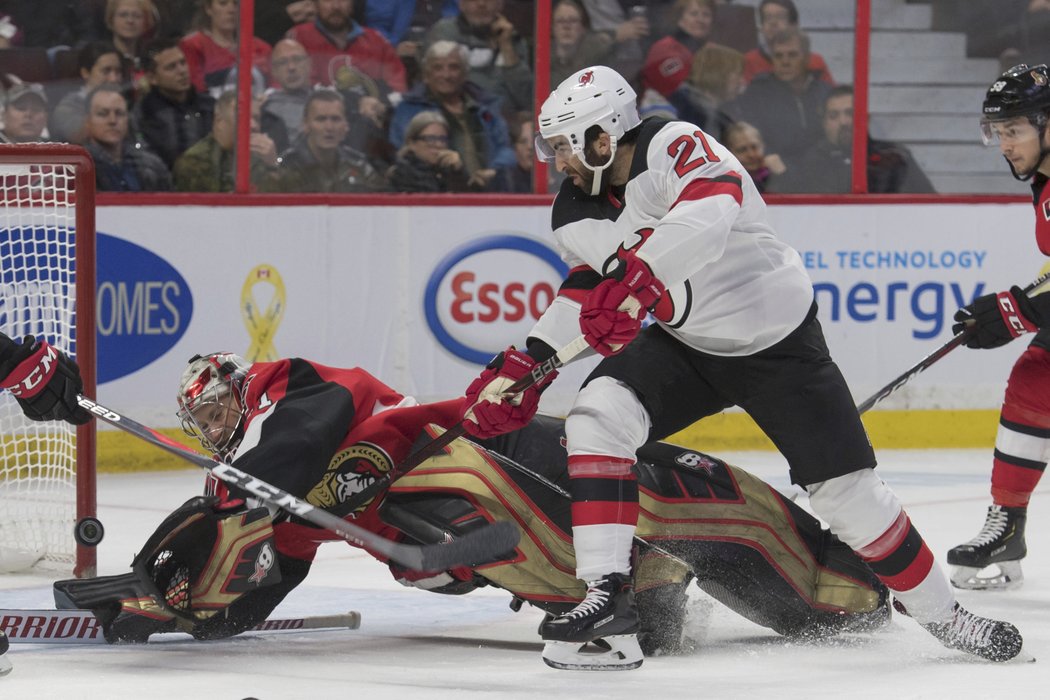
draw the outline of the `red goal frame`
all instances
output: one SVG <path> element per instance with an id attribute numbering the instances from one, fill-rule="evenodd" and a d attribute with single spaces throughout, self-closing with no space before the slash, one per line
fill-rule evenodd
<path id="1" fill-rule="evenodd" d="M 0 144 L 0 163 L 20 165 L 69 165 L 74 167 L 75 243 L 76 295 L 76 357 L 83 381 L 83 395 L 96 397 L 96 343 L 95 294 L 96 286 L 95 165 L 89 153 L 82 147 L 70 144 L 26 143 L 22 144 Z M 76 451 L 76 521 L 96 516 L 96 424 L 92 421 L 77 428 Z M 77 544 L 73 575 L 81 578 L 94 577 L 97 573 L 96 549 Z M 73 537 L 72 528 L 68 536 Z"/>

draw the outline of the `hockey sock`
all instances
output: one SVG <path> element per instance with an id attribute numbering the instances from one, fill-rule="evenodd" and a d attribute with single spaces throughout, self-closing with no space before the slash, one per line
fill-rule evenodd
<path id="1" fill-rule="evenodd" d="M 1046 463 L 1044 456 L 1050 443 L 1050 427 L 1040 427 L 1032 424 L 1031 416 L 1024 415 L 1028 412 L 1006 403 L 1002 409 L 994 454 L 991 484 L 991 494 L 995 504 L 1008 507 L 1026 507 L 1045 469 Z"/>
<path id="2" fill-rule="evenodd" d="M 938 622 L 950 616 L 955 597 L 944 574 L 936 565 L 932 553 L 903 509 L 897 518 L 883 534 L 870 544 L 855 550 L 881 580 L 907 608 L 909 614 L 921 623 Z"/>
<path id="3" fill-rule="evenodd" d="M 632 460 L 581 455 L 569 457 L 570 487 L 574 545 L 577 564 L 577 577 L 586 581 L 596 580 L 609 573 L 629 573 L 632 543 L 639 512 L 637 479 L 631 471 Z"/>

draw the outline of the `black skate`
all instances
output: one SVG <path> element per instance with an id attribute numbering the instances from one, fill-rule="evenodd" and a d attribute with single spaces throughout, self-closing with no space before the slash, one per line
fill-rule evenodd
<path id="1" fill-rule="evenodd" d="M 956 588 L 972 590 L 1004 590 L 1019 587 L 1023 581 L 1020 560 L 1026 556 L 1025 532 L 1026 508 L 1022 507 L 1015 508 L 992 505 L 988 510 L 985 523 L 978 535 L 968 542 L 955 547 L 948 552 L 947 561 L 952 566 L 951 581 Z M 982 569 L 993 565 L 997 568 L 984 577 L 979 575 Z"/>
<path id="2" fill-rule="evenodd" d="M 995 662 L 1004 662 L 1016 657 L 1021 650 L 1023 641 L 1019 632 L 1012 624 L 981 617 L 969 612 L 956 603 L 950 619 L 945 622 L 922 625 L 946 647 L 967 652 Z"/>
<path id="3" fill-rule="evenodd" d="M 638 668 L 642 663 L 643 657 L 637 638 L 639 627 L 637 607 L 635 603 L 630 575 L 616 573 L 589 583 L 585 599 L 571 611 L 545 621 L 540 626 L 541 637 L 546 641 L 542 658 L 551 667 L 568 670 L 624 670 Z"/>

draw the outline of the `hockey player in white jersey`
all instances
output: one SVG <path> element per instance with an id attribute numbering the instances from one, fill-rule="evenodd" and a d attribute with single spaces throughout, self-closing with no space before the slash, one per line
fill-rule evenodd
<path id="1" fill-rule="evenodd" d="M 979 617 L 960 607 L 946 578 L 897 499 L 875 473 L 875 457 L 843 377 L 828 352 L 817 316 L 812 285 L 797 252 L 776 237 L 759 193 L 743 167 L 725 147 L 691 123 L 638 118 L 635 93 L 623 77 L 605 66 L 581 69 L 557 87 L 539 113 L 538 154 L 568 176 L 553 204 L 552 223 L 556 244 L 571 270 L 557 297 L 529 333 L 525 350 L 507 349 L 467 388 L 464 410 L 467 430 L 483 438 L 521 427 L 534 414 L 542 385 L 509 400 L 502 390 L 582 332 L 604 358 L 579 392 L 566 422 L 577 576 L 588 583 L 588 595 L 576 608 L 541 625 L 546 663 L 559 669 L 634 668 L 641 664 L 631 577 L 632 538 L 639 511 L 637 481 L 631 470 L 637 448 L 736 404 L 748 412 L 788 459 L 792 481 L 807 488 L 814 511 L 865 561 L 894 594 L 903 608 L 945 645 L 1000 662 L 1019 654 L 1023 640 L 1014 625 Z M 641 330 L 642 309 L 648 309 L 655 323 Z"/>

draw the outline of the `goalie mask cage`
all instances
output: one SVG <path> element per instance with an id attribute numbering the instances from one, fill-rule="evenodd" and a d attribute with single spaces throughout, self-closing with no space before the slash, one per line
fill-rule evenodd
<path id="1" fill-rule="evenodd" d="M 80 367 L 85 396 L 95 397 L 95 292 L 94 163 L 82 147 L 65 144 L 0 144 L 0 331 L 17 340 L 28 334 L 43 338 L 76 359 Z M 11 393 L 0 392 L 0 572 L 39 570 L 72 573 L 81 577 L 96 575 L 95 550 L 75 543 L 74 527 L 82 518 L 95 515 L 95 422 L 77 427 L 61 421 L 34 422 L 25 418 Z"/>

